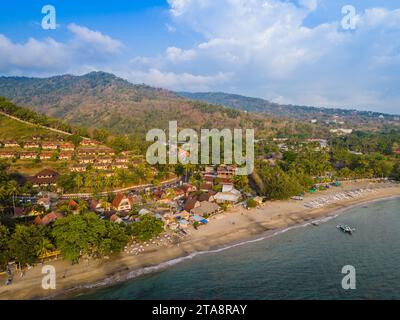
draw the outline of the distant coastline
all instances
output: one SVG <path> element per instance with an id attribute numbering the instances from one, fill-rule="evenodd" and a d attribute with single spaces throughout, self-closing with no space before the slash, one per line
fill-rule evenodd
<path id="1" fill-rule="evenodd" d="M 268 202 L 260 208 L 249 210 L 241 208 L 235 208 L 223 214 L 215 216 L 208 225 L 203 227 L 196 231 L 188 238 L 167 248 L 156 248 L 138 256 L 129 255 L 124 253 L 106 260 L 95 260 L 72 266 L 66 261 L 58 261 L 50 262 L 57 268 L 57 288 L 54 292 L 44 291 L 40 286 L 42 277 L 39 266 L 29 270 L 23 280 L 17 279 L 11 287 L 0 286 L 0 299 L 53 299 L 72 298 L 81 292 L 115 284 L 174 265 L 184 260 L 192 258 L 197 255 L 226 250 L 232 247 L 244 245 L 250 242 L 260 241 L 295 228 L 303 227 L 316 220 L 321 222 L 331 219 L 353 207 L 364 205 L 377 201 L 383 201 L 400 196 L 400 185 L 387 183 L 383 184 L 366 183 L 347 183 L 340 188 L 321 192 L 315 195 L 307 195 L 306 201 L 336 192 L 353 190 L 361 188 L 369 188 L 375 190 L 358 198 L 340 201 L 317 209 L 308 209 L 304 207 L 303 203 L 292 200 Z"/>

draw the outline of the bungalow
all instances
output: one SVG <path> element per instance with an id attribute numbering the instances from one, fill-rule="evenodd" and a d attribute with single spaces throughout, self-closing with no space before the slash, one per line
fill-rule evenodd
<path id="1" fill-rule="evenodd" d="M 25 149 L 35 149 L 40 147 L 39 143 L 34 141 L 30 141 L 32 142 L 28 142 L 24 143 L 23 149 L 24 148 Z"/>
<path id="2" fill-rule="evenodd" d="M 114 161 L 113 160 L 111 157 L 102 157 L 104 158 L 99 158 L 97 161 L 98 163 L 103 164 L 110 164 Z"/>
<path id="3" fill-rule="evenodd" d="M 86 165 L 82 164 L 78 165 L 75 165 L 70 168 L 70 171 L 73 172 L 85 172 L 86 170 Z"/>
<path id="4" fill-rule="evenodd" d="M 64 143 L 60 144 L 60 150 L 63 151 L 74 151 L 75 147 L 74 144 L 70 143 Z"/>
<path id="5" fill-rule="evenodd" d="M 95 158 L 91 157 L 82 157 L 78 159 L 78 162 L 81 164 L 93 164 L 95 162 Z"/>
<path id="6" fill-rule="evenodd" d="M 131 199 L 125 195 L 121 193 L 117 194 L 112 203 L 112 208 L 116 210 L 117 211 L 129 211 L 132 209 L 133 199 Z"/>
<path id="7" fill-rule="evenodd" d="M 58 148 L 58 144 L 55 142 L 43 142 L 42 145 L 42 149 L 51 150 L 56 150 Z"/>
<path id="8" fill-rule="evenodd" d="M 5 141 L 3 142 L 4 146 L 4 147 L 8 148 L 6 147 L 12 148 L 19 147 L 19 145 L 16 141 L 12 140 L 10 141 Z"/>
<path id="9" fill-rule="evenodd" d="M 44 207 L 46 211 L 50 209 L 50 198 L 46 197 L 44 197 L 39 199 L 38 198 L 37 204 L 42 206 Z"/>
<path id="10" fill-rule="evenodd" d="M 30 182 L 31 180 L 33 184 L 33 187 L 39 187 L 56 186 L 56 183 L 59 176 L 59 173 L 55 171 L 48 169 L 44 169 L 38 173 L 34 176 L 30 178 Z"/>
<path id="11" fill-rule="evenodd" d="M 78 152 L 79 156 L 95 156 L 97 153 L 97 149 L 93 148 L 81 148 L 83 149 L 79 149 Z"/>
<path id="12" fill-rule="evenodd" d="M 41 219 L 39 215 L 35 218 L 34 223 L 37 225 L 42 225 L 46 226 L 54 222 L 59 219 L 63 218 L 63 215 L 60 213 L 50 213 L 46 215 Z"/>
<path id="13" fill-rule="evenodd" d="M 112 169 L 128 169 L 128 165 L 127 164 L 119 163 L 114 163 L 111 165 Z"/>
<path id="14" fill-rule="evenodd" d="M 193 208 L 192 211 L 193 214 L 201 216 L 214 214 L 218 212 L 220 209 L 220 207 L 215 203 L 205 201 L 200 203 L 200 206 Z"/>
<path id="15" fill-rule="evenodd" d="M 71 160 L 73 155 L 73 153 L 71 152 L 61 152 L 59 156 L 59 160 Z"/>
<path id="16" fill-rule="evenodd" d="M 93 140 L 87 139 L 83 139 L 80 143 L 81 146 L 94 146 L 98 143 Z"/>
<path id="17" fill-rule="evenodd" d="M 96 170 L 108 170 L 108 167 L 110 167 L 106 164 L 97 163 L 93 165 L 93 168 Z"/>
<path id="18" fill-rule="evenodd" d="M 33 160 L 37 158 L 37 153 L 35 152 L 20 152 L 20 159 L 25 160 Z"/>
<path id="19" fill-rule="evenodd" d="M 188 212 L 190 212 L 195 208 L 200 206 L 200 202 L 194 197 L 187 199 L 184 205 L 184 210 Z"/>
<path id="20" fill-rule="evenodd" d="M 16 157 L 16 153 L 11 151 L 1 151 L 0 154 L 0 159 L 12 159 Z"/>
<path id="21" fill-rule="evenodd" d="M 41 152 L 40 157 L 39 155 L 40 160 L 48 160 L 52 158 L 53 154 L 53 152 Z"/>
<path id="22" fill-rule="evenodd" d="M 98 154 L 101 155 L 111 155 L 109 156 L 115 155 L 115 153 L 113 149 L 104 147 L 103 148 L 99 148 L 97 151 Z"/>
<path id="23" fill-rule="evenodd" d="M 115 160 L 116 163 L 129 163 L 129 159 L 125 157 L 117 157 Z"/>
<path id="24" fill-rule="evenodd" d="M 240 191 L 236 190 L 233 186 L 229 185 L 224 185 L 222 191 L 222 192 L 217 193 L 214 197 L 217 203 L 236 203 L 240 200 L 241 195 Z"/>

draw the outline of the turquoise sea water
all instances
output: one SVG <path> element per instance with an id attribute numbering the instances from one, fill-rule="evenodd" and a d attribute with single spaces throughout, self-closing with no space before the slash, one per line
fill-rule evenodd
<path id="1" fill-rule="evenodd" d="M 293 229 L 270 238 L 246 244 L 215 253 L 201 254 L 161 270 L 129 280 L 121 284 L 81 294 L 74 298 L 81 299 L 257 299 L 400 299 L 400 198 L 367 204 L 347 210 L 347 212 L 317 226 L 307 226 Z M 356 290 L 342 290 L 341 281 L 344 276 L 341 272 L 343 265 L 353 265 L 356 270 Z M 358 229 L 352 236 L 343 233 L 336 229 L 336 224 L 347 224 Z"/>

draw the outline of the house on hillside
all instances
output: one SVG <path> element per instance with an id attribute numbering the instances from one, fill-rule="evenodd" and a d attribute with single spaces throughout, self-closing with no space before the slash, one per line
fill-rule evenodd
<path id="1" fill-rule="evenodd" d="M 82 157 L 78 159 L 79 164 L 93 164 L 95 162 L 95 158 L 91 157 Z"/>
<path id="2" fill-rule="evenodd" d="M 53 170 L 49 169 L 46 169 L 41 171 L 34 176 L 29 178 L 29 180 L 33 183 L 33 187 L 38 188 L 36 187 L 41 187 L 56 186 L 56 183 L 59 176 L 59 173 Z"/>
<path id="3" fill-rule="evenodd" d="M 108 170 L 108 166 L 109 167 L 107 164 L 97 163 L 93 165 L 93 167 L 95 170 L 104 171 Z"/>
<path id="4" fill-rule="evenodd" d="M 62 143 L 61 145 L 60 143 L 60 147 L 59 145 L 61 151 L 74 151 L 75 148 L 74 144 L 70 143 Z"/>
<path id="5" fill-rule="evenodd" d="M 97 162 L 100 164 L 111 164 L 113 161 L 112 157 L 102 157 L 98 159 L 97 158 Z"/>
<path id="6" fill-rule="evenodd" d="M 128 169 L 128 165 L 124 163 L 112 163 L 111 168 L 115 170 L 116 169 Z"/>
<path id="7" fill-rule="evenodd" d="M 3 144 L 5 148 L 16 148 L 20 147 L 18 143 L 17 142 L 13 140 L 8 140 L 10 141 L 4 141 Z"/>
<path id="8" fill-rule="evenodd" d="M 71 152 L 61 152 L 59 155 L 59 160 L 71 160 L 73 155 L 73 153 Z"/>
<path id="9" fill-rule="evenodd" d="M 41 152 L 41 154 L 39 156 L 40 160 L 50 160 L 52 158 L 53 154 L 53 152 Z"/>
<path id="10" fill-rule="evenodd" d="M 80 165 L 75 165 L 70 168 L 70 171 L 73 172 L 86 172 L 87 169 L 85 164 L 78 164 Z"/>
<path id="11" fill-rule="evenodd" d="M 33 160 L 37 159 L 37 153 L 35 152 L 20 152 L 19 155 L 20 155 L 20 159 L 25 160 Z"/>
<path id="12" fill-rule="evenodd" d="M 51 150 L 55 150 L 59 147 L 58 146 L 57 142 L 43 142 L 42 145 L 42 149 Z"/>
<path id="13" fill-rule="evenodd" d="M 16 158 L 16 152 L 10 151 L 0 151 L 0 159 L 11 159 Z"/>
<path id="14" fill-rule="evenodd" d="M 41 146 L 40 145 L 38 142 L 34 141 L 32 141 L 24 143 L 23 148 L 26 149 L 37 149 Z"/>

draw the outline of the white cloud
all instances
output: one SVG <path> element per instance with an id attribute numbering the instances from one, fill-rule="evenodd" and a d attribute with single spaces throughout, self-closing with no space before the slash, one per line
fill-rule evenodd
<path id="1" fill-rule="evenodd" d="M 64 42 L 57 41 L 52 38 L 47 38 L 40 40 L 33 38 L 29 38 L 25 43 L 18 43 L 14 42 L 1 33 L 0 35 L 0 70 L 3 74 L 18 75 L 44 75 L 74 71 L 80 69 L 88 63 L 93 64 L 106 61 L 116 54 L 120 52 L 123 46 L 120 42 L 106 35 L 75 24 L 70 24 L 67 29 L 72 33 L 72 37 L 68 40 Z"/>
<path id="2" fill-rule="evenodd" d="M 193 50 L 183 50 L 179 48 L 175 47 L 168 47 L 166 51 L 166 55 L 167 59 L 173 62 L 189 61 L 196 57 L 196 52 Z"/>
<path id="3" fill-rule="evenodd" d="M 394 108 L 400 104 L 400 92 L 395 88 L 400 79 L 400 10 L 390 10 L 382 8 L 371 8 L 363 12 L 358 12 L 356 30 L 348 32 L 341 29 L 340 21 L 319 24 L 312 27 L 306 26 L 304 22 L 312 12 L 318 10 L 319 0 L 299 0 L 297 6 L 294 2 L 274 0 L 169 0 L 172 21 L 177 28 L 189 28 L 204 37 L 204 42 L 187 49 L 173 49 L 177 52 L 190 51 L 193 57 L 188 61 L 176 59 L 175 69 L 166 64 L 162 72 L 171 72 L 178 68 L 182 72 L 193 73 L 199 70 L 199 64 L 204 74 L 227 73 L 231 74 L 228 80 L 213 88 L 213 90 L 222 90 L 234 87 L 244 94 L 255 95 L 292 103 L 331 106 L 351 106 L 363 108 Z"/>
<path id="4" fill-rule="evenodd" d="M 74 41 L 77 44 L 81 46 L 93 46 L 102 51 L 109 53 L 116 53 L 120 52 L 123 47 L 122 43 L 120 41 L 112 39 L 110 36 L 105 35 L 98 31 L 93 31 L 85 27 L 80 26 L 73 23 L 68 25 L 68 30 L 72 32 L 75 36 Z"/>
<path id="5" fill-rule="evenodd" d="M 154 68 L 147 71 L 142 71 L 120 72 L 118 75 L 134 83 L 145 83 L 156 87 L 160 87 L 175 90 L 186 90 L 197 91 L 208 90 L 214 86 L 229 81 L 230 77 L 230 74 L 220 73 L 208 76 L 200 75 L 196 75 L 188 73 L 184 73 L 164 72 Z"/>

